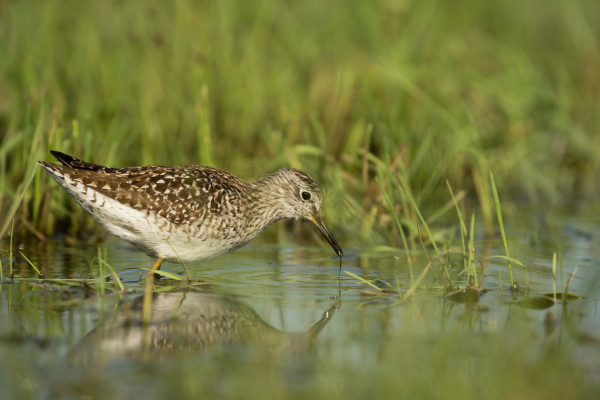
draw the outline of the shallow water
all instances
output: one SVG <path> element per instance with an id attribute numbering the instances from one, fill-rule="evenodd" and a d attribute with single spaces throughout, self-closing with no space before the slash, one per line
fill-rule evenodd
<path id="1" fill-rule="evenodd" d="M 152 326 L 145 331 L 141 324 L 140 297 L 144 284 L 142 268 L 149 268 L 152 260 L 114 237 L 100 244 L 105 251 L 105 260 L 117 271 L 127 291 L 113 293 L 114 282 L 105 282 L 105 296 L 99 296 L 99 286 L 40 280 L 22 257 L 15 257 L 15 280 L 9 279 L 8 256 L 2 255 L 4 280 L 0 288 L 0 356 L 4 366 L 0 373 L 0 398 L 163 397 L 322 397 L 363 398 L 367 396 L 409 395 L 413 397 L 478 397 L 483 393 L 496 393 L 515 398 L 542 394 L 586 397 L 596 392 L 600 381 L 600 329 L 598 282 L 600 275 L 600 230 L 596 225 L 578 219 L 562 221 L 540 234 L 510 232 L 510 254 L 527 266 L 513 265 L 513 274 L 521 289 L 511 292 L 506 261 L 491 256 L 505 254 L 499 239 L 478 240 L 474 246 L 484 272 L 478 276 L 483 293 L 475 298 L 452 292 L 437 260 L 427 267 L 432 250 L 411 253 L 412 269 L 404 252 L 369 253 L 346 247 L 341 270 L 338 259 L 325 247 L 296 246 L 282 247 L 257 241 L 229 255 L 200 264 L 187 265 L 194 281 L 190 284 L 162 278 L 156 286 Z M 22 252 L 49 278 L 87 279 L 97 275 L 97 249 L 91 245 L 77 249 L 55 242 L 22 245 Z M 566 302 L 543 296 L 553 292 L 552 253 L 558 251 L 556 290 L 562 292 L 572 271 L 578 269 L 568 291 L 581 297 Z M 460 256 L 450 255 L 451 273 L 458 290 L 466 287 Z M 346 273 L 350 272 L 386 289 L 383 294 Z M 401 301 L 426 267 L 424 278 L 407 301 Z M 185 277 L 180 265 L 166 263 L 161 269 Z"/>

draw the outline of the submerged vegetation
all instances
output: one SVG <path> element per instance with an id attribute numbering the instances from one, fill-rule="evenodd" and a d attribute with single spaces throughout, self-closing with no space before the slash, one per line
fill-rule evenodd
<path id="1" fill-rule="evenodd" d="M 598 337 L 586 333 L 598 326 L 593 305 L 599 299 L 594 245 L 569 255 L 561 239 L 541 243 L 549 215 L 597 206 L 600 161 L 600 2 L 593 0 L 474 1 L 345 0 L 178 1 L 152 4 L 144 1 L 0 1 L 0 286 L 0 316 L 8 321 L 0 330 L 0 359 L 21 360 L 13 373 L 0 373 L 0 386 L 11 381 L 12 396 L 36 398 L 42 391 L 57 396 L 140 397 L 156 386 L 111 386 L 116 370 L 79 370 L 42 363 L 49 376 L 38 376 L 36 351 L 48 350 L 48 358 L 58 357 L 106 314 L 128 317 L 141 290 L 145 262 L 116 262 L 97 239 L 98 225 L 37 166 L 37 160 L 50 160 L 49 150 L 60 150 L 91 162 L 117 167 L 156 164 L 204 164 L 227 170 L 249 181 L 282 167 L 300 168 L 316 178 L 324 193 L 324 216 L 347 254 L 339 274 L 305 266 L 307 279 L 295 276 L 294 259 L 278 255 L 277 290 L 244 269 L 186 269 L 187 280 L 176 270 L 159 272 L 165 282 L 156 292 L 218 292 L 247 285 L 259 287 L 242 298 L 277 299 L 281 319 L 291 304 L 291 315 L 310 311 L 306 297 L 318 311 L 303 319 L 306 329 L 341 296 L 343 304 L 326 329 L 318 347 L 325 356 L 316 361 L 313 349 L 298 361 L 306 344 L 273 357 L 272 343 L 241 353 L 222 349 L 204 357 L 166 358 L 162 367 L 127 365 L 130 379 L 161 375 L 163 384 L 153 398 L 270 395 L 274 397 L 349 398 L 379 397 L 468 398 L 596 397 L 600 365 L 573 362 L 577 351 L 597 356 Z M 254 316 L 254 311 L 229 292 L 242 314 Z M 2 346 L 15 342 L 23 346 L 26 357 Z M 287 225 L 278 224 L 265 235 L 275 235 Z M 297 339 L 282 327 L 275 335 Z M 275 292 L 300 290 L 296 298 Z"/>

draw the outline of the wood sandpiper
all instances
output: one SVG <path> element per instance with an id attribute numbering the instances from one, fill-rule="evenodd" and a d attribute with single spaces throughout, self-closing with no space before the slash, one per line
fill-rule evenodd
<path id="1" fill-rule="evenodd" d="M 285 218 L 308 219 L 315 224 L 339 257 L 343 254 L 340 246 L 325 224 L 319 213 L 322 203 L 321 191 L 315 181 L 303 172 L 295 169 L 280 169 L 254 183 L 248 183 L 227 172 L 214 168 L 194 165 L 182 166 L 146 166 L 117 169 L 89 163 L 56 151 L 50 152 L 62 165 L 38 161 L 66 191 L 109 232 L 130 243 L 157 259 L 151 271 L 159 269 L 163 260 L 175 262 L 179 260 L 190 262 L 209 259 L 238 249 L 253 239 L 270 224 Z"/>

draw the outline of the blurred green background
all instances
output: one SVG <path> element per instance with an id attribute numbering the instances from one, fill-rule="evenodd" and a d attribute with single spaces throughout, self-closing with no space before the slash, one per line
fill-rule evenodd
<path id="1" fill-rule="evenodd" d="M 398 228 L 411 230 L 416 219 L 407 199 L 412 197 L 425 216 L 443 212 L 441 208 L 450 198 L 445 180 L 466 199 L 466 206 L 480 209 L 489 228 L 493 215 L 488 172 L 493 171 L 508 213 L 524 204 L 538 206 L 573 206 L 597 196 L 600 149 L 600 2 L 593 0 L 404 1 L 380 0 L 236 1 L 232 0 L 155 2 L 135 1 L 0 1 L 0 235 L 5 234 L 14 215 L 16 231 L 44 236 L 60 230 L 77 234 L 91 220 L 75 205 L 36 166 L 36 161 L 51 158 L 47 150 L 56 149 L 93 162 L 119 167 L 146 164 L 203 164 L 225 169 L 251 181 L 277 168 L 289 166 L 304 169 L 319 181 L 325 193 L 325 217 L 337 231 L 345 230 L 376 243 L 399 244 Z"/>

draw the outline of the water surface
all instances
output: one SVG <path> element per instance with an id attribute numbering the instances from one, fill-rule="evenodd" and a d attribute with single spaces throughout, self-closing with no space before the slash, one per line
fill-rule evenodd
<path id="1" fill-rule="evenodd" d="M 49 278 L 60 279 L 61 283 L 40 279 L 22 257 L 14 257 L 15 279 L 9 277 L 7 254 L 2 256 L 4 279 L 0 289 L 0 356 L 4 363 L 0 375 L 1 398 L 163 397 L 321 397 L 362 398 L 366 396 L 471 397 L 494 393 L 493 397 L 570 394 L 581 398 L 597 393 L 600 375 L 600 320 L 598 316 L 599 230 L 594 224 L 569 219 L 539 235 L 511 232 L 510 253 L 526 266 L 512 265 L 519 290 L 511 290 L 506 260 L 490 257 L 505 254 L 500 239 L 481 239 L 474 244 L 482 272 L 478 277 L 482 294 L 467 297 L 459 291 L 467 286 L 462 257 L 453 253 L 444 260 L 451 265 L 452 289 L 437 260 L 428 265 L 434 253 L 431 249 L 412 252 L 410 265 L 404 251 L 377 252 L 346 248 L 341 270 L 330 250 L 316 245 L 283 247 L 257 241 L 229 255 L 207 262 L 187 265 L 194 280 L 190 283 L 163 279 L 156 285 L 152 326 L 144 331 L 140 312 L 144 270 L 152 265 L 148 257 L 113 237 L 101 243 L 104 260 L 117 271 L 126 291 L 115 291 L 114 281 L 105 282 L 103 297 L 97 284 L 82 285 L 81 280 L 99 275 L 94 245 L 74 248 L 55 241 L 23 244 L 21 251 Z M 577 267 L 568 292 L 578 296 L 567 302 L 552 298 L 552 291 L 562 292 Z M 181 265 L 166 263 L 161 269 L 185 277 Z M 402 300 L 425 268 L 424 278 L 408 299 Z M 346 273 L 359 276 L 386 290 L 380 291 Z M 555 281 L 552 273 L 553 252 L 558 253 Z"/>

